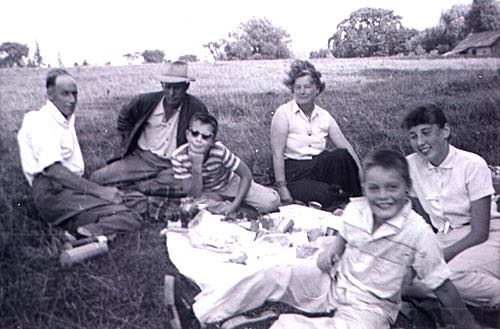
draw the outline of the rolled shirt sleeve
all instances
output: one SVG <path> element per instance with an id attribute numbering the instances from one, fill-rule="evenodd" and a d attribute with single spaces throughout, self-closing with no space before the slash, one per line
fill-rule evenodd
<path id="1" fill-rule="evenodd" d="M 447 279 L 451 277 L 451 272 L 444 259 L 442 249 L 434 233 L 429 226 L 425 228 L 417 235 L 416 248 L 417 249 L 413 266 L 417 277 L 427 288 L 433 290 L 440 286 Z"/>

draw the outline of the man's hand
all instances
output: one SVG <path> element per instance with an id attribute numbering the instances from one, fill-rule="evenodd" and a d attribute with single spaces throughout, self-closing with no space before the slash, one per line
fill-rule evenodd
<path id="1" fill-rule="evenodd" d="M 123 203 L 124 199 L 123 198 L 124 194 L 120 190 L 115 187 L 107 187 L 103 186 L 99 192 L 99 197 L 114 204 L 118 204 Z"/>

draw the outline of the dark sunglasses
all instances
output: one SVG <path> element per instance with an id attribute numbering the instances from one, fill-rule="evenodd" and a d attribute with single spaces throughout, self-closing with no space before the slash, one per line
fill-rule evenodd
<path id="1" fill-rule="evenodd" d="M 213 133 L 203 133 L 199 131 L 189 128 L 188 130 L 192 136 L 196 138 L 197 137 L 200 135 L 201 135 L 202 139 L 207 140 L 209 140 L 212 136 L 213 138 Z"/>

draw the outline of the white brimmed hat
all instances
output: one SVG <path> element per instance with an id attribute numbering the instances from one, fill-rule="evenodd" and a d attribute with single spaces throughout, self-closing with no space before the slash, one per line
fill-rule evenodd
<path id="1" fill-rule="evenodd" d="M 166 83 L 178 83 L 195 81 L 194 78 L 188 76 L 188 63 L 180 61 L 177 61 L 170 64 L 165 72 L 160 75 L 160 81 Z"/>

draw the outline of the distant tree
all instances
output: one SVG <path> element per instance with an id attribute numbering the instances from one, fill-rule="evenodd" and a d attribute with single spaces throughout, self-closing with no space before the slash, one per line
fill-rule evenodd
<path id="1" fill-rule="evenodd" d="M 321 49 L 319 50 L 310 52 L 309 57 L 311 59 L 320 58 L 324 58 L 333 57 L 332 51 L 329 49 Z"/>
<path id="2" fill-rule="evenodd" d="M 197 56 L 192 54 L 187 54 L 189 55 L 183 55 L 178 58 L 178 61 L 189 62 L 198 62 L 198 60 Z"/>
<path id="3" fill-rule="evenodd" d="M 425 53 L 429 53 L 434 50 L 438 54 L 442 54 L 452 49 L 459 41 L 456 37 L 450 36 L 445 28 L 441 26 L 436 26 L 434 27 L 428 28 L 421 32 L 415 37 L 409 40 L 410 46 L 411 51 L 415 53 L 419 53 L 419 49 L 424 50 Z"/>
<path id="4" fill-rule="evenodd" d="M 442 54 L 454 48 L 468 33 L 465 24 L 466 17 L 470 11 L 471 5 L 458 4 L 453 6 L 449 9 L 442 12 L 440 17 L 439 24 L 433 27 L 427 28 L 411 38 L 407 42 L 407 48 L 410 49 L 413 54 L 420 55 L 434 53 L 437 55 Z"/>
<path id="5" fill-rule="evenodd" d="M 5 42 L 0 45 L 0 67 L 25 67 L 26 65 L 25 59 L 29 56 L 29 49 L 27 45 L 22 44 L 15 42 Z"/>
<path id="6" fill-rule="evenodd" d="M 468 33 L 465 22 L 467 17 L 472 5 L 458 4 L 453 6 L 449 10 L 443 11 L 440 17 L 439 26 L 442 28 L 447 39 L 447 44 L 451 47 L 449 48 L 454 48 L 458 42 L 465 38 Z"/>
<path id="7" fill-rule="evenodd" d="M 82 66 L 89 66 L 89 64 L 85 58 L 83 62 L 82 61 Z"/>
<path id="8" fill-rule="evenodd" d="M 288 58 L 292 55 L 289 47 L 291 42 L 290 35 L 283 29 L 273 25 L 267 18 L 251 18 L 248 22 L 240 24 L 237 29 L 228 34 L 228 38 L 221 40 L 221 42 L 212 42 L 204 45 L 211 53 L 215 59 L 239 60 L 260 59 L 279 59 Z M 219 49 L 223 49 L 224 55 L 220 57 Z"/>
<path id="9" fill-rule="evenodd" d="M 402 17 L 394 14 L 392 10 L 381 9 L 377 8 L 361 8 L 351 13 L 350 17 L 344 20 L 337 25 L 337 31 L 328 41 L 329 48 L 332 49 L 333 55 L 337 57 L 359 57 L 382 56 L 392 55 L 409 52 L 406 48 L 406 41 L 418 33 L 416 30 L 411 30 L 402 26 L 401 21 Z"/>
<path id="10" fill-rule="evenodd" d="M 141 53 L 142 57 L 143 57 L 145 62 L 148 63 L 162 63 L 165 55 L 163 51 L 161 50 L 155 49 L 157 50 L 146 50 Z"/>
<path id="11" fill-rule="evenodd" d="M 130 63 L 138 62 L 138 61 L 142 55 L 140 52 L 137 52 L 133 53 L 128 53 L 122 56 L 126 58 L 130 65 Z"/>
<path id="12" fill-rule="evenodd" d="M 474 0 L 472 4 L 471 8 L 465 18 L 466 31 L 469 32 L 474 32 L 474 33 L 500 29 L 500 2 L 493 0 Z"/>
<path id="13" fill-rule="evenodd" d="M 40 67 L 44 65 L 43 61 L 43 57 L 42 57 L 38 42 L 36 42 L 36 48 L 33 56 L 33 60 L 34 64 L 36 67 Z"/>
<path id="14" fill-rule="evenodd" d="M 224 55 L 221 49 L 222 45 L 224 41 L 223 40 L 219 42 L 212 41 L 207 43 L 202 46 L 206 48 L 207 48 L 212 56 L 213 56 L 214 60 L 220 60 L 224 59 Z"/>
<path id="15" fill-rule="evenodd" d="M 58 52 L 58 66 L 60 67 L 64 67 L 64 65 L 61 58 L 60 52 Z"/>

